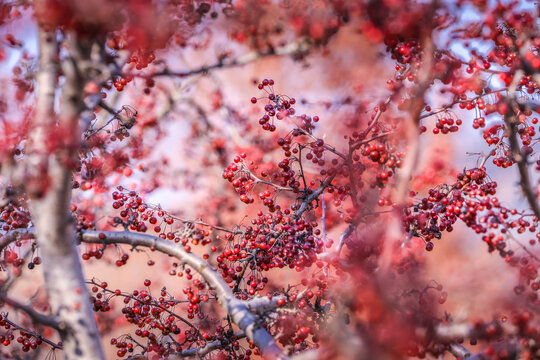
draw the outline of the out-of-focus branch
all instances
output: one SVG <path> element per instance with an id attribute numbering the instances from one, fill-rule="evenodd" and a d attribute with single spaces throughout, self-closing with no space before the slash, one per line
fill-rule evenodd
<path id="1" fill-rule="evenodd" d="M 53 328 L 59 331 L 59 323 L 55 317 L 48 316 L 40 313 L 35 310 L 31 307 L 23 304 L 14 299 L 10 298 L 4 293 L 0 291 L 0 301 L 1 301 L 17 310 L 19 310 L 27 314 L 31 318 L 33 322 L 39 324 Z"/>
<path id="2" fill-rule="evenodd" d="M 406 130 L 407 148 L 406 155 L 402 166 L 397 174 L 396 189 L 394 198 L 399 207 L 404 206 L 407 196 L 407 192 L 409 181 L 417 164 L 420 147 L 419 140 L 418 121 L 424 105 L 424 97 L 426 92 L 430 86 L 432 81 L 433 53 L 433 41 L 430 34 L 424 37 L 423 46 L 424 55 L 422 57 L 422 63 L 417 78 L 417 84 L 412 95 L 409 111 L 410 115 Z"/>
<path id="3" fill-rule="evenodd" d="M 434 53 L 431 29 L 422 38 L 423 51 L 422 60 L 417 75 L 417 84 L 413 87 L 408 108 L 409 114 L 404 132 L 407 146 L 406 150 L 406 154 L 401 166 L 396 173 L 396 180 L 394 188 L 393 200 L 395 204 L 395 214 L 389 226 L 389 231 L 390 237 L 399 242 L 403 237 L 402 221 L 403 209 L 407 206 L 407 202 L 409 183 L 417 166 L 420 151 L 419 126 L 420 115 L 424 106 L 424 98 L 433 80 L 433 63 Z M 393 247 L 393 241 L 385 241 L 383 252 L 379 264 L 380 268 L 386 269 L 391 266 Z"/>
<path id="4" fill-rule="evenodd" d="M 218 301 L 234 322 L 246 335 L 251 340 L 260 348 L 266 359 L 286 359 L 273 337 L 263 328 L 259 326 L 257 318 L 250 310 L 245 302 L 235 298 L 233 293 L 229 286 L 215 270 L 204 260 L 194 254 L 185 252 L 183 248 L 176 243 L 164 240 L 158 237 L 140 233 L 135 233 L 126 231 L 122 232 L 111 232 L 85 231 L 81 233 L 81 241 L 86 243 L 113 244 L 127 244 L 137 248 L 138 246 L 151 248 L 166 254 L 173 256 L 200 274 L 217 294 Z"/>
<path id="5" fill-rule="evenodd" d="M 348 261 L 339 257 L 336 252 L 332 252 L 330 253 L 326 253 L 318 254 L 317 257 L 318 260 L 326 262 L 333 265 L 337 268 L 344 270 L 350 270 L 354 269 L 354 266 Z"/>
<path id="6" fill-rule="evenodd" d="M 538 198 L 532 186 L 528 171 L 527 154 L 522 153 L 519 146 L 517 130 L 518 121 L 514 106 L 516 102 L 516 93 L 519 82 L 524 74 L 523 70 L 518 70 L 515 75 L 512 83 L 509 88 L 507 98 L 508 109 L 504 117 L 506 128 L 506 132 L 509 142 L 512 158 L 517 164 L 520 177 L 520 186 L 532 210 L 537 218 L 540 218 L 540 207 L 538 202 Z"/>
<path id="7" fill-rule="evenodd" d="M 467 323 L 455 323 L 444 325 L 440 325 L 435 328 L 434 336 L 439 340 L 446 341 L 453 341 L 458 338 L 465 338 L 470 337 L 474 330 L 473 326 Z"/>
<path id="8" fill-rule="evenodd" d="M 34 236 L 34 232 L 29 230 L 19 229 L 21 230 L 16 230 L 3 234 L 0 238 L 0 253 L 8 245 L 24 236 L 28 236 L 29 238 L 33 236 Z"/>
<path id="9" fill-rule="evenodd" d="M 403 76 L 407 74 L 407 73 L 410 69 L 410 67 L 405 67 L 399 74 L 401 78 L 400 78 L 399 82 L 400 86 L 387 98 L 385 100 L 379 107 L 373 119 L 369 125 L 364 131 L 364 134 L 369 134 L 369 133 L 375 126 L 378 122 L 381 116 L 384 111 L 384 109 L 399 92 L 400 91 L 397 91 L 402 89 L 402 83 L 401 83 Z"/>
<path id="10" fill-rule="evenodd" d="M 297 58 L 301 58 L 309 52 L 309 48 L 308 39 L 302 38 L 286 45 L 270 49 L 264 52 L 258 51 L 253 51 L 241 56 L 237 58 L 231 58 L 225 57 L 219 60 L 217 63 L 199 68 L 182 72 L 177 72 L 165 70 L 148 75 L 151 77 L 158 76 L 164 76 L 187 77 L 200 74 L 206 74 L 211 70 L 223 68 L 240 67 L 264 57 L 279 56 L 292 56 Z"/>

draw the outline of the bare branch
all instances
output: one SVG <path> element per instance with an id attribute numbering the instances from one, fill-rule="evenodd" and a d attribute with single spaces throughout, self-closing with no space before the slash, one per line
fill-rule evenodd
<path id="1" fill-rule="evenodd" d="M 32 230 L 28 230 L 21 229 L 17 230 L 14 230 L 4 234 L 0 237 L 0 252 L 7 246 L 13 242 L 14 242 L 20 239 L 25 236 L 28 236 L 29 239 L 34 237 L 34 233 Z"/>
<path id="2" fill-rule="evenodd" d="M 337 256 L 339 256 L 344 245 L 346 239 L 349 237 L 356 227 L 357 226 L 355 226 L 351 224 L 347 228 L 341 235 L 336 249 L 335 251 Z"/>
<path id="3" fill-rule="evenodd" d="M 351 270 L 355 267 L 347 261 L 339 257 L 337 253 L 336 252 L 332 252 L 330 253 L 326 253 L 318 254 L 317 257 L 318 260 L 326 262 L 333 265 L 338 268 L 342 269 L 343 270 Z"/>
<path id="4" fill-rule="evenodd" d="M 221 226 L 215 225 L 205 222 L 201 220 L 192 220 L 181 218 L 177 216 L 169 214 L 168 215 L 168 216 L 183 223 L 184 224 L 191 224 L 200 225 L 206 227 L 208 227 L 215 230 L 233 234 L 234 235 L 238 234 L 242 234 L 243 232 L 239 230 L 234 230 L 226 228 Z M 150 208 L 158 210 L 161 210 L 161 206 L 152 204 L 147 204 Z"/>
<path id="5" fill-rule="evenodd" d="M 339 151 L 334 147 L 325 143 L 326 144 L 323 144 L 324 149 L 325 149 L 344 159 L 348 158 L 347 157 L 345 154 Z M 319 139 L 310 133 L 303 129 L 299 128 L 296 129 L 301 132 L 303 134 L 309 137 L 314 141 L 320 140 Z"/>

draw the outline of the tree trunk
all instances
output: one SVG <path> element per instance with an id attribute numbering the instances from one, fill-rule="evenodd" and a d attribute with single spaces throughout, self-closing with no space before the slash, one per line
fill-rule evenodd
<path id="1" fill-rule="evenodd" d="M 76 144 L 80 138 L 78 119 L 82 102 L 82 88 L 83 84 L 70 57 L 66 61 L 68 71 L 63 70 L 65 80 L 62 90 L 62 103 L 60 116 L 55 117 L 55 96 L 59 70 L 58 45 L 55 32 L 50 32 L 39 26 L 39 71 L 37 77 L 38 87 L 36 113 L 29 134 L 29 142 L 27 150 L 27 185 L 39 189 L 31 193 L 30 208 L 33 222 L 37 232 L 37 240 L 43 261 L 45 284 L 52 312 L 56 315 L 60 325 L 60 332 L 66 359 L 104 359 L 100 338 L 76 247 L 75 225 L 70 208 L 72 185 L 72 174 L 70 168 L 77 153 L 70 144 Z M 51 142 L 61 138 L 63 142 L 51 146 Z M 56 131 L 61 131 L 63 135 L 57 135 Z"/>

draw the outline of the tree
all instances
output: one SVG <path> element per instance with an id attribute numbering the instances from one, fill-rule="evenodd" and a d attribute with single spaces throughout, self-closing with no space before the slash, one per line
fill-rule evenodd
<path id="1" fill-rule="evenodd" d="M 144 1 L 20 0 L 0 3 L 1 65 L 11 73 L 2 78 L 0 149 L 0 242 L 2 277 L 0 284 L 2 358 L 44 358 L 57 353 L 67 359 L 141 358 L 294 359 L 328 358 L 389 359 L 417 358 L 532 359 L 540 357 L 538 224 L 539 218 L 538 100 L 540 81 L 538 3 L 466 0 L 454 2 L 399 0 L 365 1 L 324 0 Z M 495 279 L 474 274 L 475 264 L 460 259 L 459 246 L 474 249 L 471 259 L 505 265 Z M 446 283 L 458 283 L 468 297 L 446 291 Z M 469 303 L 483 302 L 481 315 L 466 313 Z M 499 199 L 501 184 L 521 195 Z M 486 288 L 487 301 L 467 283 L 472 281 Z M 466 150 L 477 151 L 465 159 L 451 154 Z M 171 202 L 169 194 L 180 189 L 183 196 Z M 114 274 L 136 261 L 130 273 Z M 436 272 L 451 263 L 459 270 Z"/>

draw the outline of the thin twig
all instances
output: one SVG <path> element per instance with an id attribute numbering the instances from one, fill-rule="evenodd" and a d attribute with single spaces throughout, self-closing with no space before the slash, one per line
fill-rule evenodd
<path id="1" fill-rule="evenodd" d="M 62 346 L 61 346 L 38 333 L 27 329 L 22 327 L 11 321 L 7 318 L 8 314 L 3 315 L 3 321 L 4 321 L 10 325 L 11 327 L 16 329 L 44 342 L 51 346 L 54 349 L 62 349 Z"/>

